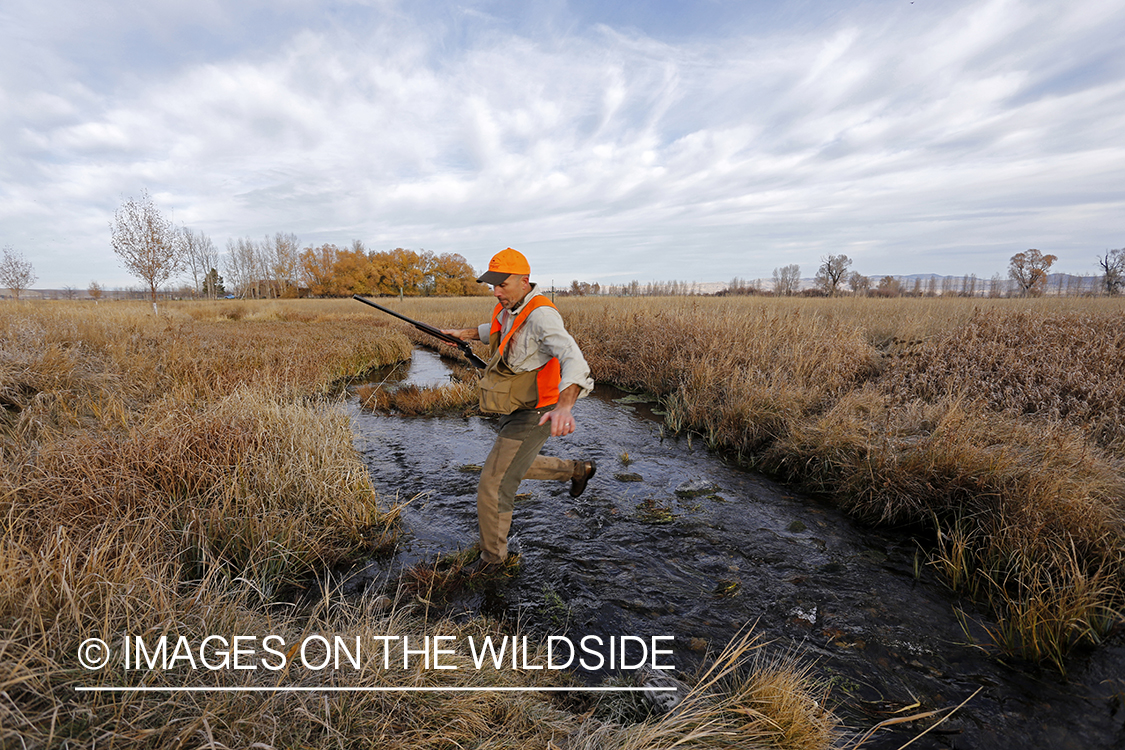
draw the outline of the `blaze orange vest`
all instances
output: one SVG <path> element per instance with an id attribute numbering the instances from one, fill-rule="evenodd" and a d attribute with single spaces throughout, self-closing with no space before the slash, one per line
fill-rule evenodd
<path id="1" fill-rule="evenodd" d="M 538 369 L 524 373 L 513 373 L 504 358 L 510 340 L 532 311 L 544 305 L 557 309 L 549 299 L 542 295 L 537 295 L 526 303 L 513 322 L 509 332 L 501 339 L 502 326 L 500 316 L 504 309 L 502 305 L 497 304 L 492 316 L 490 331 L 490 361 L 481 380 L 481 408 L 485 411 L 507 414 L 522 408 L 543 408 L 557 403 L 561 378 L 561 364 L 555 356 Z"/>

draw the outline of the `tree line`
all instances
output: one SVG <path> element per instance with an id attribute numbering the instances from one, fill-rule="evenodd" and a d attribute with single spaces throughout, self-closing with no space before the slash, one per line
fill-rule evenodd
<path id="1" fill-rule="evenodd" d="M 368 251 L 361 241 L 355 240 L 350 247 L 342 249 L 330 244 L 307 248 L 299 254 L 299 271 L 311 294 L 319 296 L 399 294 L 405 296 L 467 296 L 488 294 L 488 287 L 475 281 L 477 274 L 464 257 L 455 253 L 436 254 L 428 251 L 417 252 L 401 248 L 385 251 Z"/>
<path id="2" fill-rule="evenodd" d="M 877 279 L 850 270 L 853 261 L 844 254 L 831 254 L 823 257 L 814 277 L 814 287 L 807 289 L 800 289 L 800 267 L 794 264 L 774 269 L 770 293 L 779 296 L 805 295 L 836 296 L 848 292 L 854 295 L 888 297 L 913 296 L 962 296 L 966 297 L 1039 296 L 1050 293 L 1060 296 L 1074 296 L 1101 293 L 1115 295 L 1125 290 L 1125 248 L 1108 250 L 1096 260 L 1102 272 L 1099 276 L 1079 277 L 1069 274 L 1057 274 L 1054 287 L 1049 289 L 1051 268 L 1058 257 L 1033 248 L 1010 257 L 1007 278 L 996 274 L 986 281 L 974 275 L 915 278 L 912 285 L 908 280 L 889 275 Z M 726 294 L 761 294 L 767 292 L 759 282 L 748 283 L 736 277 L 728 286 Z"/>
<path id="3" fill-rule="evenodd" d="M 397 248 L 387 251 L 367 250 L 359 239 L 344 249 L 331 244 L 302 248 L 295 234 L 279 232 L 259 240 L 247 237 L 228 240 L 225 253 L 220 253 L 209 236 L 183 226 L 177 227 L 163 217 L 146 191 L 139 199 L 130 198 L 123 202 L 111 224 L 111 244 L 128 271 L 148 286 L 154 306 L 158 288 L 181 273 L 190 274 L 193 294 L 207 299 L 230 295 L 247 298 L 289 298 L 308 295 L 327 296 L 396 294 L 404 296 L 461 295 L 487 294 L 487 287 L 474 281 L 477 275 L 465 258 L 454 253 L 441 254 Z"/>
<path id="4" fill-rule="evenodd" d="M 960 276 L 919 276 L 911 279 L 889 275 L 873 278 L 851 270 L 852 260 L 843 254 L 825 256 L 818 267 L 811 286 L 803 288 L 800 267 L 797 263 L 775 268 L 771 280 L 734 278 L 716 295 L 825 296 L 917 297 L 956 296 L 964 297 L 1057 296 L 1115 295 L 1125 291 L 1125 248 L 1106 251 L 1098 260 L 1101 275 L 1082 276 L 1056 274 L 1053 283 L 1049 272 L 1057 257 L 1034 249 L 1015 254 L 1010 260 L 1007 278 L 998 273 L 987 279 L 980 278 L 975 274 Z M 682 296 L 703 294 L 698 284 L 676 281 L 642 283 L 636 280 L 620 285 L 599 285 L 573 280 L 569 288 L 558 293 L 567 296 Z"/>
<path id="5" fill-rule="evenodd" d="M 698 283 L 673 280 L 669 281 L 653 281 L 645 283 L 635 280 L 619 285 L 602 285 L 596 282 L 590 283 L 573 280 L 569 288 L 560 290 L 558 294 L 565 296 L 688 296 L 702 293 Z"/>

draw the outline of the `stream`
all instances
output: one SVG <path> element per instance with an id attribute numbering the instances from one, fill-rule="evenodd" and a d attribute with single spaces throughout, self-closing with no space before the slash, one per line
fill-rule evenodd
<path id="1" fill-rule="evenodd" d="M 517 624 L 522 632 L 540 635 L 675 636 L 668 660 L 688 676 L 748 624 L 769 642 L 772 654 L 793 654 L 830 688 L 829 702 L 851 731 L 860 732 L 884 720 L 958 705 L 981 689 L 961 710 L 910 746 L 917 748 L 1050 748 L 1091 750 L 1125 748 L 1125 636 L 1119 629 L 1106 645 L 1071 657 L 1066 678 L 1049 669 L 1001 662 L 970 643 L 954 608 L 966 611 L 969 631 L 981 642 L 988 613 L 947 592 L 910 530 L 871 528 L 845 516 L 824 500 L 801 495 L 766 478 L 731 466 L 696 439 L 669 436 L 653 406 L 614 389 L 601 386 L 574 408 L 579 431 L 565 438 L 550 438 L 543 453 L 568 458 L 595 458 L 599 468 L 582 498 L 569 498 L 567 483 L 526 481 L 520 485 L 510 539 L 522 558 L 519 574 L 483 591 L 465 592 L 450 603 L 452 617 L 484 614 Z M 390 580 L 404 567 L 471 546 L 476 540 L 475 475 L 495 440 L 494 420 L 480 417 L 403 417 L 362 410 L 354 397 L 347 402 L 357 445 L 380 493 L 403 501 L 418 495 L 402 513 L 403 535 L 393 559 L 373 560 L 347 571 L 348 590 L 353 594 Z M 426 385 L 448 382 L 448 370 L 436 354 L 416 349 L 411 364 L 382 370 L 373 382 Z M 932 723 L 934 719 L 880 729 L 863 748 L 898 748 Z M 593 684 L 606 676 L 606 669 L 578 676 Z"/>

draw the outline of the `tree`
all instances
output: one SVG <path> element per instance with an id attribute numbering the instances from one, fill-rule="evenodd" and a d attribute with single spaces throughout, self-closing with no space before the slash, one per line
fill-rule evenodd
<path id="1" fill-rule="evenodd" d="M 391 267 L 392 263 L 382 254 L 377 253 L 367 254 L 361 243 L 353 242 L 352 248 L 338 251 L 333 271 L 333 281 L 329 292 L 335 295 L 398 293 L 404 276 Z M 412 290 L 413 286 L 407 283 L 405 293 Z"/>
<path id="2" fill-rule="evenodd" d="M 170 279 L 184 267 L 184 252 L 178 233 L 170 221 L 163 217 L 147 192 L 143 191 L 140 199 L 128 198 L 116 212 L 111 226 L 111 240 L 114 251 L 119 255 L 130 274 L 144 281 L 149 287 L 153 308 L 155 313 L 157 289 Z"/>
<path id="3" fill-rule="evenodd" d="M 279 296 L 290 298 L 297 296 L 297 282 L 300 263 L 299 252 L 300 254 L 299 240 L 295 234 L 278 232 L 271 238 L 267 236 L 263 246 L 268 269 L 277 285 Z"/>
<path id="4" fill-rule="evenodd" d="M 194 294 L 199 295 L 204 294 L 202 283 L 209 269 L 214 268 L 218 263 L 218 253 L 212 240 L 206 235 L 201 232 L 196 232 L 186 227 L 180 226 L 179 235 L 186 263 L 192 274 L 194 285 Z"/>
<path id="5" fill-rule="evenodd" d="M 301 278 L 313 296 L 323 296 L 331 293 L 335 265 L 339 251 L 335 245 L 325 244 L 318 248 L 308 247 L 300 255 L 300 266 Z"/>
<path id="6" fill-rule="evenodd" d="M 829 255 L 824 257 L 815 277 L 817 285 L 829 296 L 835 296 L 841 283 L 842 283 L 852 262 L 845 254 L 835 255 Z"/>
<path id="7" fill-rule="evenodd" d="M 202 289 L 203 296 L 211 299 L 215 299 L 226 294 L 222 276 L 219 275 L 217 269 L 212 267 L 204 277 Z"/>
<path id="8" fill-rule="evenodd" d="M 885 297 L 896 298 L 902 296 L 902 285 L 900 280 L 891 275 L 886 275 L 879 280 L 876 289 L 876 294 L 881 297 Z"/>
<path id="9" fill-rule="evenodd" d="M 259 253 L 255 242 L 249 238 L 240 238 L 236 240 L 230 238 L 227 243 L 227 253 L 225 257 L 225 270 L 227 278 L 232 285 L 233 292 L 240 297 L 256 297 L 258 292 L 257 282 L 262 278 Z"/>
<path id="10" fill-rule="evenodd" d="M 486 287 L 474 281 L 478 275 L 464 257 L 455 253 L 446 253 L 435 256 L 431 269 L 432 282 L 429 284 L 432 294 L 444 296 L 469 296 L 487 293 Z"/>
<path id="11" fill-rule="evenodd" d="M 960 294 L 964 297 L 976 297 L 977 282 L 977 278 L 975 274 L 968 274 L 963 277 Z"/>
<path id="12" fill-rule="evenodd" d="M 0 259 L 0 284 L 9 288 L 18 302 L 22 290 L 26 290 L 37 278 L 33 271 L 33 265 L 24 258 L 22 254 L 15 251 L 10 246 L 6 246 Z"/>
<path id="13" fill-rule="evenodd" d="M 848 283 L 854 294 L 861 296 L 866 296 L 870 288 L 871 282 L 870 278 L 857 272 L 852 272 L 847 278 Z"/>
<path id="14" fill-rule="evenodd" d="M 1018 253 L 1010 258 L 1009 275 L 1017 284 L 1023 296 L 1039 296 L 1046 288 L 1049 268 L 1058 258 L 1053 255 L 1045 255 L 1036 249 L 1030 249 L 1025 252 Z"/>
<path id="15" fill-rule="evenodd" d="M 1103 286 L 1107 294 L 1112 296 L 1120 293 L 1125 284 L 1125 248 L 1107 250 L 1104 256 L 1097 261 L 1103 270 Z"/>
<path id="16" fill-rule="evenodd" d="M 797 291 L 800 281 L 800 269 L 798 264 L 791 264 L 783 267 L 774 269 L 773 274 L 774 294 L 781 296 L 791 296 Z"/>
<path id="17" fill-rule="evenodd" d="M 89 296 L 96 301 L 100 300 L 102 297 L 104 292 L 102 287 L 97 281 L 91 281 L 87 289 Z"/>
<path id="18" fill-rule="evenodd" d="M 385 262 L 384 276 L 380 281 L 380 285 L 387 292 L 392 294 L 401 293 L 408 295 L 420 295 L 423 281 L 428 274 L 428 258 L 423 250 L 423 257 L 409 249 L 396 248 L 384 253 L 377 253 Z"/>

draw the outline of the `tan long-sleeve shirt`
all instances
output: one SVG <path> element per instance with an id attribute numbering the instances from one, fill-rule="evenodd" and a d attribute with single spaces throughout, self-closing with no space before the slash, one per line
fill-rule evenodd
<path id="1" fill-rule="evenodd" d="M 585 397 L 593 388 L 594 384 L 588 365 L 574 339 L 566 330 L 561 316 L 557 310 L 549 306 L 541 306 L 530 313 L 509 343 L 506 360 L 512 371 L 516 373 L 532 371 L 541 367 L 554 357 L 559 358 L 561 374 L 559 388 L 560 393 L 572 384 L 578 385 L 581 391 L 579 397 Z M 519 313 L 532 297 L 540 294 L 534 284 L 532 289 L 516 308 L 500 312 L 501 338 L 506 336 Z M 478 331 L 481 340 L 487 342 L 490 336 L 491 322 L 479 326 Z"/>

